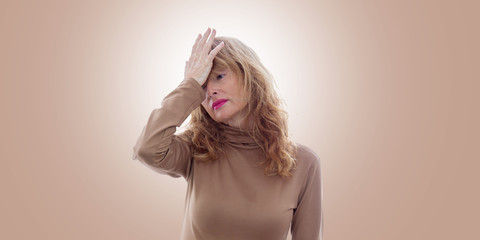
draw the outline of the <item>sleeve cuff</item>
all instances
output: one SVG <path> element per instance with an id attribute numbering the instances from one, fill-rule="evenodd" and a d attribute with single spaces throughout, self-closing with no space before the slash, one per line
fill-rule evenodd
<path id="1" fill-rule="evenodd" d="M 200 84 L 199 85 L 198 81 L 193 78 L 190 77 L 183 80 L 183 82 L 184 82 L 191 85 L 192 86 L 197 90 L 195 91 L 199 94 L 197 96 L 203 100 L 205 98 L 205 94 L 204 90 Z"/>

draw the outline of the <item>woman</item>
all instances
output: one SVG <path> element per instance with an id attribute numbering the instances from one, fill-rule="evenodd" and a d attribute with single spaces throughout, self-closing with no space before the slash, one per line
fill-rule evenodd
<path id="1" fill-rule="evenodd" d="M 273 79 L 252 50 L 237 39 L 229 37 L 215 37 L 216 31 L 208 28 L 204 35 L 199 34 L 193 47 L 190 58 L 186 63 L 184 79 L 178 87 L 164 98 L 160 108 L 154 109 L 135 146 L 133 157 L 157 172 L 175 177 L 184 177 L 188 183 L 181 239 L 228 239 L 271 240 L 286 239 L 289 229 L 294 240 L 305 240 L 322 239 L 323 229 L 322 185 L 321 181 L 320 160 L 312 150 L 303 145 L 288 140 L 287 115 L 280 107 L 280 101 L 272 86 Z M 175 135 L 176 130 L 191 113 L 191 119 L 187 131 Z"/>

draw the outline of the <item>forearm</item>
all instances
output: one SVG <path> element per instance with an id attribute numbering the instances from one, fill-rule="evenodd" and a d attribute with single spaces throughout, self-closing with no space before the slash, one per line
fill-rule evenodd
<path id="1" fill-rule="evenodd" d="M 164 158 L 172 142 L 176 128 L 180 126 L 194 109 L 199 107 L 205 96 L 203 90 L 199 84 L 195 79 L 186 79 L 181 82 L 177 88 L 170 93 L 164 98 L 160 107 L 153 110 L 144 128 L 133 149 L 134 154 L 132 158 L 139 159 L 143 162 L 154 167 L 160 167 L 160 163 Z"/>

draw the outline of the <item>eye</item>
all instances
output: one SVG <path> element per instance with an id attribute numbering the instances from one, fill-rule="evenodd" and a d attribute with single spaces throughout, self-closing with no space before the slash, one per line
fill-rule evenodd
<path id="1" fill-rule="evenodd" d="M 225 74 L 221 74 L 217 76 L 217 79 L 219 79 L 223 78 Z"/>

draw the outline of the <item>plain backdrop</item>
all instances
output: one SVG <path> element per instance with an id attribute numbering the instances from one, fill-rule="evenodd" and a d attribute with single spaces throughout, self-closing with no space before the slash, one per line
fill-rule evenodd
<path id="1" fill-rule="evenodd" d="M 313 149 L 321 159 L 324 191 L 325 239 L 389 240 L 404 239 L 480 239 L 478 228 L 480 194 L 478 173 L 480 156 L 480 54 L 479 1 L 394 0 L 326 1 L 126 1 L 101 0 L 71 1 L 0 0 L 0 137 L 1 162 L 0 169 L 0 239 L 143 239 L 179 239 L 186 188 L 186 180 L 158 174 L 131 158 L 133 147 L 152 110 L 160 106 L 162 99 L 181 82 L 185 63 L 198 33 L 203 33 L 207 27 L 215 27 L 218 36 L 234 36 L 253 48 L 275 77 L 277 89 L 289 113 L 290 135 L 294 140 Z"/>

